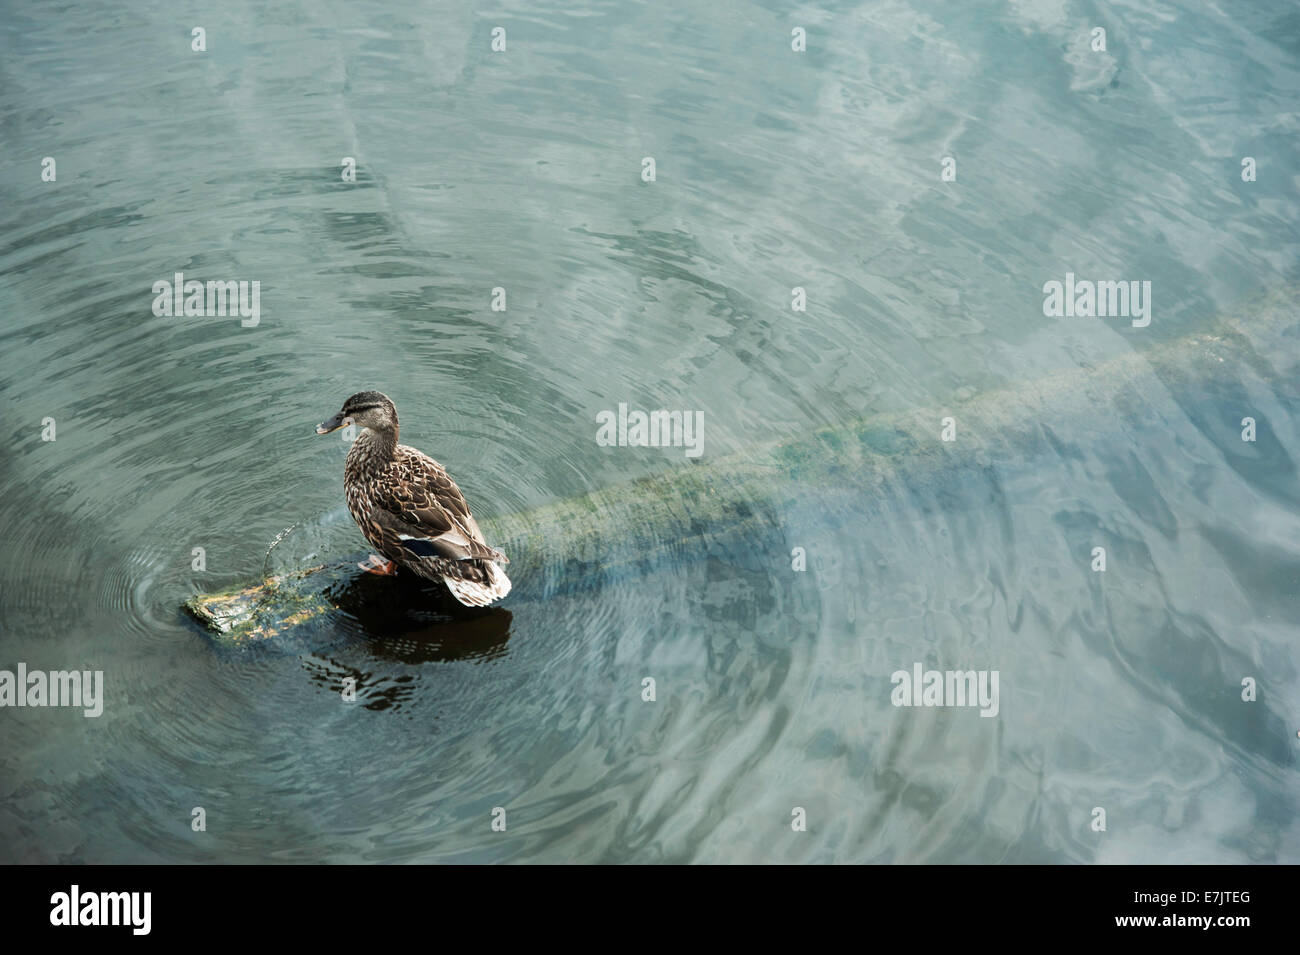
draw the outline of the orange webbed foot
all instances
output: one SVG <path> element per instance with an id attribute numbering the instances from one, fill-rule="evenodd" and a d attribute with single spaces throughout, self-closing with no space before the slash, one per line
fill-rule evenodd
<path id="1" fill-rule="evenodd" d="M 394 561 L 389 561 L 375 554 L 371 554 L 367 560 L 359 563 L 357 566 L 361 569 L 367 572 L 379 575 L 391 576 L 397 574 L 397 566 Z"/>

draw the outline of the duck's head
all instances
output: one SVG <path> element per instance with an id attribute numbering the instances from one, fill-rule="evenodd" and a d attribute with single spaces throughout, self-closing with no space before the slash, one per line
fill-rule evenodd
<path id="1" fill-rule="evenodd" d="M 316 427 L 316 434 L 327 434 L 349 424 L 378 431 L 396 431 L 398 424 L 397 412 L 394 403 L 385 395 L 376 391 L 365 391 L 353 395 L 346 400 L 339 412 Z"/>

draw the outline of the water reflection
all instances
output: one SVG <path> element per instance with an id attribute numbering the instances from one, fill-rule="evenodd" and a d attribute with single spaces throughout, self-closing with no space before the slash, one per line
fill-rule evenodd
<path id="1" fill-rule="evenodd" d="M 100 721 L 22 709 L 0 719 L 0 846 L 25 861 L 1124 861 L 1300 859 L 1294 731 L 1298 553 L 1295 308 L 1266 323 L 1249 297 L 1295 281 L 1300 200 L 1287 175 L 1239 180 L 1237 152 L 1259 152 L 1261 172 L 1279 167 L 1296 81 L 1287 4 L 1221 10 L 1153 0 L 1140 55 L 1084 51 L 1088 17 L 1072 4 L 895 2 L 823 10 L 799 56 L 776 6 L 738 19 L 728 5 L 599 3 L 575 10 L 505 2 L 511 52 L 493 54 L 469 5 L 356 3 L 295 9 L 288 27 L 257 5 L 232 5 L 206 59 L 156 29 L 161 4 L 129 0 L 124 10 L 18 14 L 0 35 L 0 113 L 9 163 L 0 179 L 0 479 L 0 652 L 9 662 L 104 669 L 107 701 Z M 464 610 L 437 585 L 343 573 L 328 611 L 274 653 L 222 653 L 176 611 L 186 598 L 351 555 L 363 542 L 342 505 L 343 444 L 310 433 L 322 409 L 363 388 L 380 388 L 403 408 L 403 439 L 445 463 L 485 524 L 498 520 L 516 590 L 502 608 Z M 703 461 L 883 415 L 880 427 L 685 493 L 635 479 L 685 465 L 678 450 L 598 447 L 595 414 L 623 403 L 703 413 Z M 890 706 L 888 674 L 915 662 L 1000 669 L 1004 704 L 997 720 Z M 1151 279 L 1156 303 L 1151 327 L 1043 319 L 1041 283 L 1067 272 Z M 261 281 L 261 323 L 151 315 L 151 283 L 175 274 Z M 1163 364 L 1156 347 L 1235 314 L 1266 339 L 1240 362 L 1216 345 L 1194 363 Z M 1119 358 L 1132 373 L 1046 399 L 1075 373 Z M 1124 836 L 1097 841 L 1080 812 L 1104 801 Z M 173 808 L 203 804 L 221 824 L 192 835 Z M 511 835 L 495 839 L 483 823 L 494 804 L 510 806 Z M 945 405 L 1002 394 L 983 420 Z M 956 444 L 938 444 L 939 418 L 957 413 Z M 33 158 L 53 154 L 59 180 L 43 182 Z M 809 832 L 789 830 L 791 806 L 809 809 Z M 1097 544 L 1111 555 L 1104 576 L 1086 563 Z M 656 157 L 658 181 L 639 180 L 642 157 Z M 288 523 L 298 527 L 265 561 L 267 546 Z M 1261 681 L 1258 701 L 1241 700 L 1245 677 Z M 357 160 L 357 182 L 340 180 L 342 157 Z M 1245 415 L 1258 419 L 1257 441 L 1240 440 Z M 58 420 L 58 441 L 39 440 L 44 418 Z"/>

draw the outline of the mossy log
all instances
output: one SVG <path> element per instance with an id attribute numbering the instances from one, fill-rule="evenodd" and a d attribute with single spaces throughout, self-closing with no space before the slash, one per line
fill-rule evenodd
<path id="1" fill-rule="evenodd" d="M 1241 398 L 1241 414 L 1249 413 L 1245 381 L 1279 382 L 1300 356 L 1294 288 L 1263 297 L 1197 331 L 1159 341 L 1134 332 L 1135 348 L 1087 367 L 1070 367 L 1046 376 L 979 393 L 955 394 L 947 403 L 901 413 L 874 415 L 844 426 L 822 429 L 795 441 L 772 443 L 714 459 L 702 458 L 660 473 L 525 512 L 480 521 L 489 540 L 509 553 L 514 592 L 506 601 L 533 600 L 622 573 L 638 573 L 663 561 L 677 562 L 767 541 L 770 548 L 782 516 L 812 502 L 828 521 L 869 510 L 872 499 L 898 490 L 959 491 L 974 470 L 984 472 L 1058 451 L 1061 438 L 1078 445 L 1093 440 L 1136 441 L 1144 428 L 1159 427 L 1172 406 L 1198 423 Z M 337 608 L 383 592 L 393 581 L 360 572 L 355 565 L 360 553 L 222 592 L 195 596 L 184 606 L 220 646 L 276 645 L 285 648 L 312 644 L 301 632 L 310 625 L 320 628 Z M 940 439 L 941 420 L 953 417 L 958 437 L 949 443 Z M 1227 420 L 1206 431 L 1229 432 Z"/>

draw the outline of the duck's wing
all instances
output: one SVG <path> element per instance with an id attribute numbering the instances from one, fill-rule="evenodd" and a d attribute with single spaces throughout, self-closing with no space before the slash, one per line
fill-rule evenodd
<path id="1" fill-rule="evenodd" d="M 371 497 L 371 522 L 388 555 L 403 554 L 413 557 L 440 557 L 451 560 L 479 559 L 508 562 L 504 554 L 486 544 L 461 491 L 437 462 L 413 450 L 399 456 L 392 479 L 374 488 Z"/>

